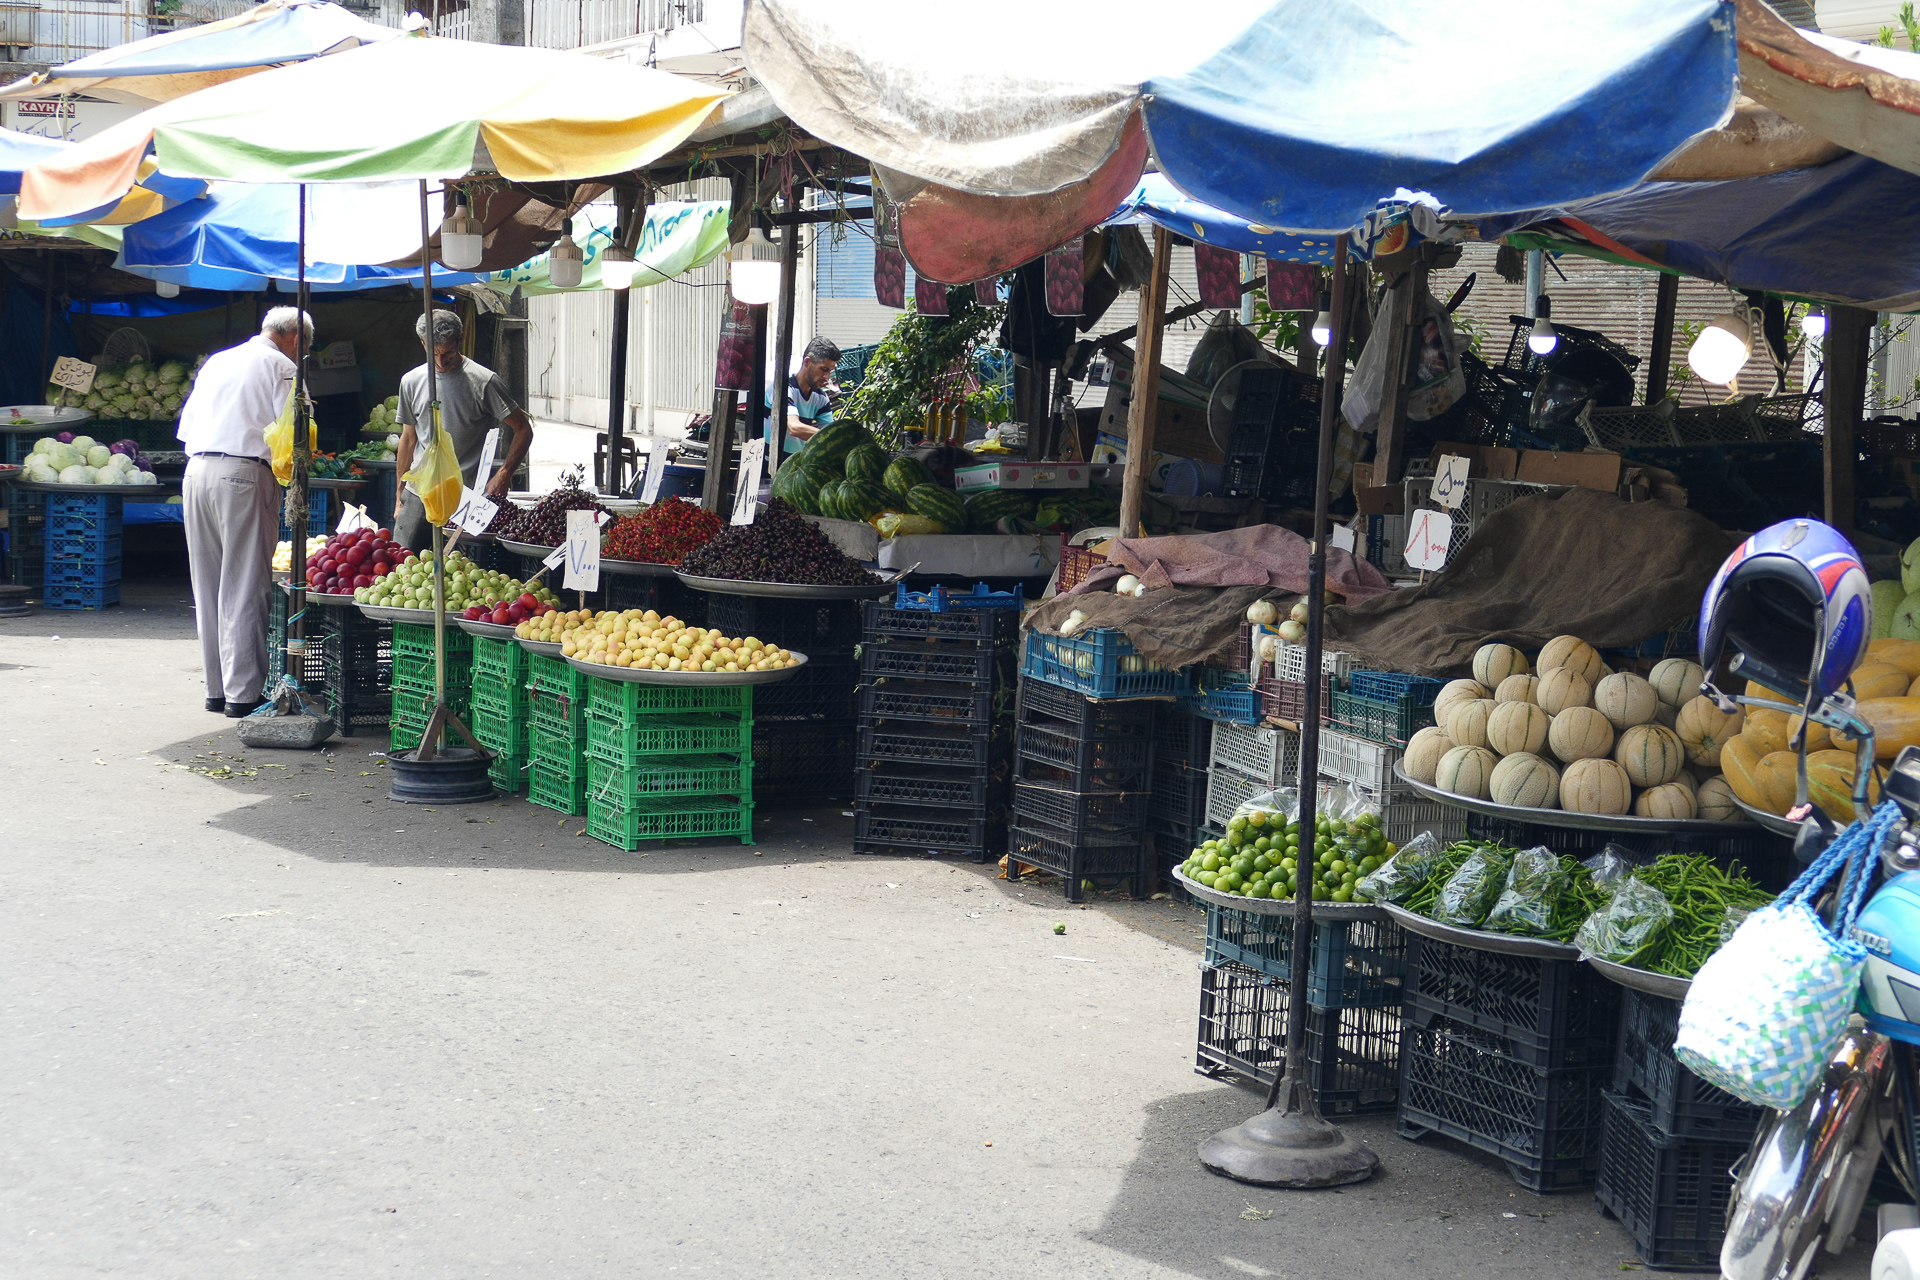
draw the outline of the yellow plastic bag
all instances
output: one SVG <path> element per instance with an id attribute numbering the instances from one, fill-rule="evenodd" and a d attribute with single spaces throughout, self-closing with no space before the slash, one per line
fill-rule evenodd
<path id="1" fill-rule="evenodd" d="M 297 392 L 290 389 L 286 404 L 276 421 L 268 427 L 265 433 L 265 441 L 270 452 L 271 467 L 278 483 L 284 487 L 291 483 L 295 425 L 297 413 Z M 318 450 L 317 424 L 309 417 L 309 450 Z"/>
<path id="2" fill-rule="evenodd" d="M 431 447 L 416 452 L 413 469 L 401 477 L 421 501 L 428 520 L 434 525 L 444 525 L 458 508 L 463 490 L 463 480 L 457 452 L 449 434 L 440 424 L 438 405 L 432 407 L 433 439 Z"/>
<path id="3" fill-rule="evenodd" d="M 918 514 L 887 511 L 872 518 L 870 522 L 883 538 L 909 535 L 942 534 L 949 532 L 943 524 Z"/>

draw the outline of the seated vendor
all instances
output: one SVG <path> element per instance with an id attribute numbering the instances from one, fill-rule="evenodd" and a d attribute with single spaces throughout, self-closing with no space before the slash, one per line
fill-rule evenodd
<path id="1" fill-rule="evenodd" d="M 840 349 L 829 339 L 816 336 L 807 344 L 799 370 L 788 378 L 788 407 L 784 451 L 789 454 L 797 452 L 814 433 L 834 420 L 828 384 L 841 355 Z M 771 416 L 773 392 L 769 385 L 763 407 L 766 419 L 766 437 L 770 451 L 772 447 L 772 429 Z"/>

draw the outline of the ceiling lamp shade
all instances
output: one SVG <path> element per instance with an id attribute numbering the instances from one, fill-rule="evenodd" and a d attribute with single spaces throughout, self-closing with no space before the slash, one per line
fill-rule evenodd
<path id="1" fill-rule="evenodd" d="M 180 292 L 180 286 L 174 282 L 158 279 L 155 283 L 155 292 L 159 298 L 176 298 Z"/>
<path id="2" fill-rule="evenodd" d="M 600 269 L 602 282 L 606 288 L 617 291 L 630 289 L 635 273 L 636 265 L 632 253 L 615 243 L 606 248 L 600 256 Z"/>
<path id="3" fill-rule="evenodd" d="M 1318 313 L 1310 328 L 1310 336 L 1317 346 L 1323 349 L 1330 343 L 1333 327 L 1333 318 L 1331 314 L 1331 292 L 1323 290 L 1320 294 Z"/>
<path id="4" fill-rule="evenodd" d="M 1751 354 L 1749 322 L 1740 312 L 1728 312 L 1714 319 L 1693 342 L 1687 354 L 1687 361 L 1694 373 L 1706 382 L 1723 385 L 1731 384 L 1746 364 Z"/>
<path id="5" fill-rule="evenodd" d="M 584 266 L 584 253 L 571 237 L 572 222 L 570 218 L 565 221 L 562 238 L 551 248 L 548 255 L 549 275 L 552 286 L 562 289 L 577 288 L 582 282 Z"/>
<path id="6" fill-rule="evenodd" d="M 744 240 L 733 246 L 729 253 L 731 292 L 738 301 L 751 305 L 768 305 L 778 297 L 780 285 L 779 247 L 770 240 L 761 229 L 755 226 Z"/>
<path id="7" fill-rule="evenodd" d="M 1817 339 L 1824 336 L 1827 326 L 1827 318 L 1823 310 L 1810 308 L 1800 317 L 1799 324 L 1800 330 L 1806 337 Z"/>
<path id="8" fill-rule="evenodd" d="M 479 267 L 483 259 L 484 237 L 465 200 L 457 202 L 454 215 L 441 228 L 441 261 L 451 269 L 465 271 Z"/>

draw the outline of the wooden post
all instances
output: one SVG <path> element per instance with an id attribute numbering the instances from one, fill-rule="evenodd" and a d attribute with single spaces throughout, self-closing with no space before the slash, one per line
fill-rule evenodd
<path id="1" fill-rule="evenodd" d="M 723 388 L 716 390 L 709 430 L 707 461 L 703 481 L 701 505 L 709 511 L 721 512 L 726 499 L 732 467 L 732 446 L 736 432 L 738 391 Z"/>
<path id="2" fill-rule="evenodd" d="M 770 467 L 776 467 L 783 458 L 787 427 L 788 388 L 794 341 L 798 251 L 802 229 L 796 225 L 783 228 L 780 249 L 780 271 L 779 312 L 775 351 L 775 364 L 771 382 L 772 402 L 771 412 L 772 438 L 768 446 Z M 800 187 L 794 189 L 796 201 Z"/>
<path id="3" fill-rule="evenodd" d="M 1856 431 L 1863 418 L 1868 379 L 1871 338 L 1876 313 L 1854 307 L 1830 307 L 1824 344 L 1825 366 L 1823 451 L 1824 455 L 1824 512 L 1826 522 L 1846 534 L 1854 528 L 1855 493 L 1854 479 Z"/>
<path id="4" fill-rule="evenodd" d="M 1127 449 L 1119 523 L 1122 538 L 1140 537 L 1140 516 L 1151 467 L 1158 396 L 1171 245 L 1169 231 L 1157 226 L 1154 233 L 1153 266 L 1147 287 L 1142 289 L 1136 341 L 1132 393 L 1129 407 Z"/>
<path id="5" fill-rule="evenodd" d="M 1391 484 L 1399 478 L 1406 431 L 1409 378 L 1418 346 L 1415 331 L 1416 304 L 1426 285 L 1427 267 L 1424 255 L 1389 288 L 1392 301 L 1388 314 L 1384 368 L 1386 373 L 1378 419 L 1375 452 L 1375 484 Z"/>
<path id="6" fill-rule="evenodd" d="M 1654 406 L 1666 397 L 1672 358 L 1672 344 L 1677 308 L 1678 276 L 1662 273 L 1658 276 L 1655 310 L 1646 383 L 1645 404 Z"/>
<path id="7" fill-rule="evenodd" d="M 1048 407 L 1051 401 L 1052 363 L 1036 361 L 1024 367 L 1026 396 L 1027 457 L 1034 460 L 1055 458 L 1049 425 Z"/>

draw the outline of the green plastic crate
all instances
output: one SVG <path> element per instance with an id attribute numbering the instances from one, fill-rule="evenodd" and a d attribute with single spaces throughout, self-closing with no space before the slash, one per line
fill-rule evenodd
<path id="1" fill-rule="evenodd" d="M 590 756 L 587 760 L 588 796 L 591 801 L 629 806 L 638 798 L 661 798 L 669 796 L 687 799 L 718 794 L 743 799 L 751 797 L 752 766 L 748 758 L 715 755 L 659 759 L 624 768 Z"/>
<path id="2" fill-rule="evenodd" d="M 590 713 L 604 718 L 626 720 L 635 718 L 692 713 L 751 715 L 752 686 L 699 687 L 644 684 L 590 676 L 587 702 Z"/>
<path id="3" fill-rule="evenodd" d="M 555 777 L 572 784 L 584 784 L 587 776 L 583 744 L 563 735 L 558 736 L 544 733 L 536 727 L 530 727 L 528 738 L 528 750 L 530 761 Z"/>
<path id="4" fill-rule="evenodd" d="M 525 754 L 514 755 L 501 752 L 496 754 L 495 760 L 489 770 L 489 776 L 496 789 L 508 794 L 517 794 L 527 786 L 529 759 Z"/>
<path id="5" fill-rule="evenodd" d="M 503 640 L 486 637 L 473 637 L 472 666 L 476 683 L 482 675 L 491 675 L 511 685 L 524 689 L 527 674 L 529 653 L 516 641 Z"/>
<path id="6" fill-rule="evenodd" d="M 1418 695 L 1406 695 L 1391 701 L 1366 698 L 1336 688 L 1331 691 L 1331 712 L 1328 721 L 1341 732 L 1381 744 L 1403 747 L 1419 729 L 1435 724 L 1432 696 L 1428 696 L 1423 704 L 1415 700 Z"/>
<path id="7" fill-rule="evenodd" d="M 392 651 L 395 658 L 406 656 L 426 659 L 430 667 L 434 652 L 434 628 L 430 625 L 395 623 L 393 627 Z M 470 666 L 475 638 L 459 629 L 450 620 L 445 629 L 445 650 L 450 665 L 457 661 Z"/>
<path id="8" fill-rule="evenodd" d="M 526 721 L 529 716 L 528 694 L 523 682 L 505 683 L 496 675 L 476 671 L 470 689 L 470 705 L 477 710 L 484 708 L 497 717 Z"/>
<path id="9" fill-rule="evenodd" d="M 476 704 L 470 711 L 469 726 L 477 739 L 490 750 L 503 754 L 525 756 L 529 750 L 529 727 L 525 719 L 498 715 Z"/>
<path id="10" fill-rule="evenodd" d="M 395 681 L 391 691 L 391 705 L 393 718 L 424 724 L 435 704 L 435 697 L 430 683 L 424 688 Z M 465 688 L 456 688 L 449 685 L 446 700 L 450 710 L 464 719 L 469 718 L 470 702 Z"/>
<path id="11" fill-rule="evenodd" d="M 637 801 L 628 809 L 589 800 L 587 807 L 587 834 L 628 852 L 637 849 L 640 844 L 683 839 L 706 839 L 734 836 L 744 845 L 752 844 L 752 804 L 713 798 L 710 804 L 678 797 L 651 801 Z"/>
<path id="12" fill-rule="evenodd" d="M 548 657 L 540 654 L 528 653 L 527 686 L 531 693 L 547 692 L 572 701 L 582 702 L 586 700 L 589 676 L 573 667 L 563 658 Z"/>
<path id="13" fill-rule="evenodd" d="M 566 815 L 579 815 L 586 812 L 585 796 L 586 784 L 584 776 L 575 781 L 549 771 L 535 760 L 528 769 L 528 800 Z"/>
<path id="14" fill-rule="evenodd" d="M 590 711 L 587 720 L 587 755 L 617 766 L 628 767 L 644 763 L 649 757 L 724 754 L 748 754 L 751 750 L 752 720 L 716 715 L 663 716 L 631 721 L 610 720 Z"/>
<path id="15" fill-rule="evenodd" d="M 433 655 L 402 654 L 396 651 L 393 659 L 392 672 L 393 683 L 430 691 L 434 686 L 436 667 Z M 470 658 L 450 656 L 445 664 L 445 680 L 450 698 L 456 688 L 463 691 L 471 686 L 473 669 Z"/>

